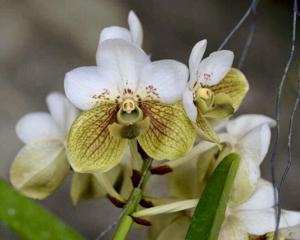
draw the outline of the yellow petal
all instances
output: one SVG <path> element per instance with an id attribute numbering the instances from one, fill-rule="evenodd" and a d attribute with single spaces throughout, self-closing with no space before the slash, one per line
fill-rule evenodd
<path id="1" fill-rule="evenodd" d="M 114 123 L 109 126 L 109 130 L 110 134 L 114 137 L 119 138 L 133 139 L 140 135 L 141 135 L 147 131 L 149 127 L 150 121 L 148 117 L 143 120 L 140 121 L 133 124 L 127 125 L 122 124 Z"/>
<path id="2" fill-rule="evenodd" d="M 213 119 L 223 119 L 234 113 L 235 109 L 234 109 L 232 100 L 231 99 L 228 95 L 223 93 L 216 94 L 214 102 L 212 109 L 209 111 L 204 113 L 204 115 L 206 118 Z"/>
<path id="3" fill-rule="evenodd" d="M 218 135 L 216 134 L 214 130 L 211 126 L 210 124 L 201 113 L 198 112 L 197 118 L 196 121 L 196 128 L 197 132 L 201 138 L 207 141 L 208 141 L 219 144 L 218 143 L 220 142 L 219 139 Z"/>
<path id="4" fill-rule="evenodd" d="M 141 107 L 145 116 L 150 118 L 150 126 L 146 133 L 137 138 L 140 145 L 149 156 L 157 160 L 164 160 L 162 159 L 173 160 L 179 158 L 189 151 L 194 142 L 195 136 L 195 131 L 186 114 L 181 103 L 171 104 L 166 104 L 155 101 L 149 101 L 151 100 L 142 102 Z"/>
<path id="5" fill-rule="evenodd" d="M 73 204 L 75 205 L 81 200 L 90 199 L 100 197 L 105 195 L 105 192 L 92 174 L 86 173 L 74 173 L 72 180 L 71 189 L 70 193 Z"/>
<path id="6" fill-rule="evenodd" d="M 108 171 L 118 164 L 121 160 L 127 145 L 127 140 L 113 137 L 109 132 L 108 127 L 111 124 L 115 122 L 116 114 L 116 104 L 113 102 L 103 102 L 93 109 L 83 112 L 74 122 L 70 130 L 67 144 L 68 156 L 70 163 L 75 171 L 80 172 Z"/>
<path id="7" fill-rule="evenodd" d="M 237 110 L 249 89 L 248 81 L 247 80 L 242 72 L 237 69 L 233 68 L 227 73 L 227 74 L 223 80 L 219 83 L 216 85 L 210 87 L 211 90 L 216 94 L 220 93 L 224 93 L 230 96 L 234 109 Z"/>
<path id="8" fill-rule="evenodd" d="M 252 183 L 249 176 L 249 171 L 251 171 L 255 169 L 257 167 L 253 166 L 250 170 L 246 161 L 242 158 L 240 162 L 240 165 L 235 178 L 231 192 L 230 201 L 230 205 L 233 206 L 237 206 L 246 201 L 252 194 L 255 188 L 256 184 Z M 258 165 L 256 171 L 259 171 Z"/>
<path id="9" fill-rule="evenodd" d="M 99 198 L 105 196 L 106 194 L 110 194 L 104 186 L 100 184 L 97 178 L 94 174 L 86 173 L 74 173 L 73 175 L 70 194 L 73 204 L 75 205 L 81 200 L 86 200 L 95 198 Z M 110 181 L 112 186 L 113 186 L 119 177 L 122 169 L 120 165 L 118 165 L 109 171 L 105 173 L 100 173 L 103 174 Z"/>
<path id="10" fill-rule="evenodd" d="M 196 158 L 183 164 L 180 167 L 173 169 L 173 171 L 168 174 L 168 184 L 170 192 L 175 196 L 182 199 L 189 199 L 197 197 L 199 197 L 199 186 L 197 176 L 197 169 L 196 167 L 197 163 Z"/>
<path id="11" fill-rule="evenodd" d="M 250 159 L 252 161 L 247 161 L 248 159 L 242 157 L 240 163 L 234 182 L 232 188 L 230 197 L 229 206 L 232 207 L 238 206 L 242 203 L 249 199 L 253 192 L 256 186 L 257 181 L 255 181 L 255 178 L 251 177 L 250 172 L 259 172 L 259 166 L 255 162 Z M 232 148 L 231 144 L 223 144 L 223 148 L 218 154 L 214 161 L 214 167 L 212 170 L 217 167 L 220 162 L 229 154 L 233 152 L 239 153 L 236 148 Z M 242 154 L 239 155 L 243 156 Z"/>
<path id="12" fill-rule="evenodd" d="M 53 140 L 54 141 L 40 141 L 24 146 L 17 155 L 10 169 L 10 178 L 14 187 L 23 194 L 29 197 L 37 199 L 44 199 L 58 188 L 70 170 L 70 167 L 66 159 L 65 151 L 62 142 Z"/>
<path id="13" fill-rule="evenodd" d="M 149 217 L 150 222 L 151 220 L 152 225 L 149 230 L 148 233 L 148 240 L 157 240 L 159 235 L 161 234 L 163 230 L 173 222 L 178 216 L 182 216 L 182 213 L 172 213 L 170 214 L 161 215 L 157 216 L 153 216 Z"/>
<path id="14" fill-rule="evenodd" d="M 158 240 L 171 240 L 169 239 L 176 240 L 181 240 L 185 239 L 188 228 L 191 222 L 191 219 L 188 217 L 184 215 L 180 215 L 173 221 L 164 229 L 162 230 L 157 239 Z"/>
<path id="15" fill-rule="evenodd" d="M 213 147 L 207 151 L 201 154 L 198 158 L 197 165 L 197 170 L 196 168 L 197 174 L 197 180 L 199 191 L 201 194 L 204 189 L 207 183 L 208 179 L 212 173 L 215 167 L 218 156 L 220 149 L 216 146 L 214 147 Z"/>

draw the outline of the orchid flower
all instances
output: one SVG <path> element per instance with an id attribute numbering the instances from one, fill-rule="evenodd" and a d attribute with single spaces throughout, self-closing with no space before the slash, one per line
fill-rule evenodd
<path id="1" fill-rule="evenodd" d="M 273 240 L 273 233 L 276 227 L 276 222 L 274 204 L 274 194 L 272 184 L 266 180 L 260 179 L 259 180 L 255 190 L 247 201 L 237 206 L 233 207 L 228 206 L 226 212 L 225 217 L 219 236 L 218 240 L 257 240 L 262 239 Z M 170 239 L 179 240 L 184 239 L 189 226 L 191 222 L 191 212 L 188 212 L 187 209 L 195 208 L 199 199 L 195 199 L 193 200 L 187 200 L 175 203 L 168 204 L 139 211 L 134 214 L 135 217 L 143 217 L 157 215 L 155 214 L 169 213 L 169 215 L 152 218 L 152 221 L 154 228 L 150 230 L 150 240 L 165 240 Z M 286 210 L 282 209 L 280 222 L 279 225 L 279 233 L 280 239 L 299 239 L 300 235 L 300 212 Z"/>
<path id="2" fill-rule="evenodd" d="M 226 50 L 222 50 L 211 53 L 207 58 L 202 59 L 203 56 L 206 49 L 207 41 L 203 39 L 194 46 L 190 55 L 189 61 L 190 79 L 187 87 L 184 93 L 183 100 L 185 109 L 191 121 L 195 124 L 198 134 L 204 139 L 213 142 L 219 143 L 219 138 L 210 125 L 208 121 L 224 119 L 236 111 L 248 91 L 248 83 L 244 75 L 238 70 L 231 67 L 233 62 L 234 56 L 233 52 Z"/>
<path id="3" fill-rule="evenodd" d="M 11 166 L 10 173 L 10 179 L 15 188 L 25 195 L 32 198 L 43 199 L 56 190 L 70 170 L 65 151 L 65 137 L 70 126 L 78 114 L 77 110 L 64 96 L 59 93 L 50 93 L 47 98 L 47 103 L 50 113 L 42 112 L 36 112 L 27 114 L 19 120 L 16 126 L 16 131 L 17 135 L 26 145 L 20 150 Z"/>
<path id="4" fill-rule="evenodd" d="M 130 42 L 134 44 L 139 47 L 142 47 L 143 37 L 143 29 L 140 21 L 136 15 L 133 11 L 130 11 L 128 15 L 128 20 L 129 30 L 123 27 L 115 26 L 111 26 L 103 29 L 100 34 L 100 39 L 99 43 L 101 43 L 106 40 L 111 39 L 122 39 Z"/>
<path id="5" fill-rule="evenodd" d="M 69 173 L 71 168 L 68 162 L 68 158 L 66 154 L 65 145 L 66 137 L 69 129 L 79 112 L 62 94 L 54 92 L 48 95 L 46 100 L 50 113 L 42 112 L 36 112 L 27 114 L 19 120 L 16 126 L 16 132 L 18 136 L 26 145 L 20 150 L 11 166 L 10 175 L 11 181 L 15 188 L 23 194 L 29 197 L 39 199 L 44 199 L 56 190 L 62 183 L 67 174 Z M 110 183 L 115 181 L 120 171 L 120 168 L 115 168 L 105 176 L 98 173 L 93 174 L 86 174 L 74 173 L 70 192 L 73 203 L 76 204 L 78 200 L 83 199 L 104 196 L 108 191 L 113 197 L 118 197 L 110 185 Z"/>
<path id="6" fill-rule="evenodd" d="M 220 240 L 246 240 L 250 239 L 252 240 L 266 239 L 273 240 L 273 233 L 276 227 L 276 212 L 275 208 L 273 187 L 271 183 L 260 178 L 254 192 L 247 201 L 240 205 L 232 208 L 228 207 L 225 220 L 222 227 L 219 237 Z M 279 225 L 279 233 L 280 239 L 299 239 L 300 237 L 299 233 L 300 223 L 300 212 L 286 210 L 282 209 L 281 213 L 281 217 Z"/>
<path id="7" fill-rule="evenodd" d="M 263 115 L 247 114 L 228 121 L 226 125 L 226 132 L 219 135 L 225 145 L 224 151 L 220 153 L 220 157 L 228 151 L 238 153 L 241 157 L 241 161 L 233 187 L 232 192 L 232 203 L 238 204 L 249 198 L 255 188 L 259 178 L 261 177 L 260 166 L 267 154 L 269 149 L 271 138 L 271 127 L 275 127 L 276 123 L 273 119 Z M 215 163 L 218 164 L 219 160 Z"/>
<path id="8" fill-rule="evenodd" d="M 151 62 L 149 58 L 142 49 L 129 42 L 122 39 L 109 39 L 100 43 L 96 54 L 97 66 L 79 67 L 67 73 L 65 79 L 65 92 L 70 101 L 77 107 L 83 111 L 73 124 L 68 137 L 68 155 L 70 163 L 74 170 L 78 172 L 108 171 L 119 163 L 128 145 L 129 139 L 137 139 L 138 143 L 149 156 L 157 160 L 174 160 L 184 155 L 193 146 L 195 135 L 194 129 L 186 115 L 180 101 L 188 78 L 188 71 L 185 65 L 174 60 L 163 60 Z"/>
<path id="9" fill-rule="evenodd" d="M 221 149 L 211 146 L 209 150 L 201 153 L 195 159 L 185 163 L 176 168 L 169 175 L 169 181 L 170 191 L 176 196 L 185 199 L 198 197 L 205 186 L 207 179 L 222 159 L 232 152 L 239 154 L 241 158 L 240 164 L 234 184 L 231 199 L 232 203 L 238 204 L 249 198 L 255 187 L 260 176 L 260 171 L 259 167 L 268 152 L 271 136 L 270 127 L 275 126 L 275 121 L 267 116 L 254 114 L 246 114 L 226 122 L 223 129 L 219 131 L 220 140 L 222 145 Z M 198 144 L 200 145 L 208 145 L 204 142 Z"/>

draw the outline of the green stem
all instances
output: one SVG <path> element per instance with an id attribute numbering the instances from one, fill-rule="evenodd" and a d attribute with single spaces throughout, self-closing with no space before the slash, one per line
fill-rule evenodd
<path id="1" fill-rule="evenodd" d="M 148 159 L 144 161 L 144 162 L 142 170 L 142 176 L 140 181 L 138 187 L 133 189 L 126 205 L 125 208 L 124 212 L 119 222 L 118 226 L 114 235 L 113 240 L 124 240 L 128 234 L 130 230 L 133 223 L 133 219 L 131 216 L 136 210 L 142 198 L 144 188 L 150 176 L 150 168 L 152 161 L 152 159 Z"/>

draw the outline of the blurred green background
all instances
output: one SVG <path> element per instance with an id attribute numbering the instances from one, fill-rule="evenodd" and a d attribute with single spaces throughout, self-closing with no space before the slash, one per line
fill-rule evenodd
<path id="1" fill-rule="evenodd" d="M 204 38 L 208 39 L 208 52 L 215 50 L 247 9 L 251 1 L 225 0 L 160 0 L 50 0 L 0 0 L 0 144 L 0 176 L 7 179 L 10 165 L 15 155 L 22 145 L 15 135 L 14 127 L 19 118 L 30 111 L 46 111 L 45 96 L 53 90 L 63 91 L 64 73 L 78 66 L 95 65 L 95 54 L 99 33 L 103 27 L 113 25 L 127 26 L 127 13 L 132 8 L 141 19 L 144 29 L 144 46 L 147 52 L 151 53 L 153 59 L 174 58 L 186 63 L 191 49 L 196 42 Z M 243 69 L 250 82 L 250 91 L 238 114 L 247 113 L 258 113 L 274 116 L 276 88 L 281 77 L 290 50 L 292 1 L 264 0 L 259 3 L 257 10 L 257 30 Z M 69 197 L 69 178 L 56 193 L 42 203 L 65 221 L 73 226 L 90 239 L 94 239 L 103 229 L 115 219 L 119 212 L 106 200 L 96 200 L 80 203 L 76 208 L 72 207 Z M 297 113 L 294 135 L 294 161 L 283 191 L 283 207 L 300 211 L 300 151 L 299 144 L 300 136 L 299 113 Z M 282 107 L 282 130 L 287 128 L 290 110 L 296 95 L 299 59 L 298 49 L 284 89 Z M 236 58 L 235 64 L 237 64 L 249 30 L 250 24 L 249 19 L 224 49 L 234 50 Z M 286 147 L 287 131 L 283 130 L 278 158 L 278 175 L 282 173 L 287 157 Z M 0 225 L 0 240 L 17 239 Z M 270 156 L 263 163 L 263 176 L 270 179 Z M 143 231 L 140 229 L 131 234 L 130 239 L 144 239 Z M 299 26 L 297 30 L 300 39 Z"/>

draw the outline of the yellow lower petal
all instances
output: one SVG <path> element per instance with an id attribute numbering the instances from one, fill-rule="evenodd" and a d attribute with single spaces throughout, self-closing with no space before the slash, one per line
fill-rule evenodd
<path id="1" fill-rule="evenodd" d="M 206 119 L 201 113 L 198 113 L 196 121 L 196 128 L 197 132 L 202 139 L 208 141 L 219 144 L 220 141 L 218 136 L 213 129 L 210 124 Z"/>
<path id="2" fill-rule="evenodd" d="M 152 101 L 145 101 L 141 104 L 141 108 L 146 117 L 150 117 L 150 126 L 146 133 L 138 137 L 138 141 L 141 146 L 148 155 L 157 160 L 164 160 L 162 159 L 173 160 L 179 158 L 189 151 L 194 142 L 195 136 L 195 131 L 184 111 L 183 107 L 181 103 L 171 104 L 164 104 L 157 101 Z"/>
<path id="3" fill-rule="evenodd" d="M 182 213 L 170 213 L 172 214 L 168 214 L 156 216 L 152 216 L 148 218 L 151 221 L 152 225 L 149 230 L 147 239 L 150 240 L 157 240 L 159 235 L 162 234 L 163 230 L 169 226 L 174 220 L 183 215 Z M 170 238 L 166 239 L 169 240 L 169 239 Z"/>
<path id="4" fill-rule="evenodd" d="M 249 199 L 253 192 L 255 188 L 256 184 L 250 180 L 250 176 L 249 171 L 253 170 L 248 168 L 250 167 L 248 166 L 246 161 L 242 158 L 240 162 L 240 165 L 236 175 L 235 180 L 233 184 L 232 191 L 231 190 L 230 205 L 233 206 L 237 206 Z M 255 171 L 259 171 L 259 167 L 257 165 L 257 170 Z"/>
<path id="5" fill-rule="evenodd" d="M 209 111 L 204 113 L 204 116 L 209 119 L 214 119 L 218 120 L 219 119 L 223 119 L 229 116 L 234 113 L 235 109 L 234 109 L 232 101 L 229 95 L 223 93 L 219 93 L 215 95 L 214 103 L 212 109 Z"/>
<path id="6" fill-rule="evenodd" d="M 181 214 L 169 224 L 166 228 L 162 230 L 157 239 L 158 240 L 171 240 L 169 239 L 176 240 L 180 240 L 185 239 L 187 231 L 191 222 L 191 219 L 188 217 L 182 214 Z"/>
<path id="7" fill-rule="evenodd" d="M 113 102 L 103 102 L 98 106 L 91 110 L 83 112 L 74 122 L 70 130 L 67 144 L 68 156 L 70 163 L 75 171 L 80 172 L 89 172 L 100 171 L 104 172 L 110 170 L 120 162 L 127 146 L 127 140 L 113 137 L 109 132 L 108 127 L 111 124 L 115 122 L 116 114 L 116 104 Z"/>
<path id="8" fill-rule="evenodd" d="M 99 182 L 99 178 L 97 177 L 97 173 L 92 174 L 90 173 L 74 173 L 72 180 L 71 189 L 70 193 L 73 204 L 75 205 L 81 200 L 86 200 L 90 199 L 104 197 L 107 193 L 114 197 L 119 199 L 121 201 L 123 200 L 116 191 L 113 186 L 119 177 L 121 173 L 122 169 L 120 164 L 109 171 L 105 173 L 98 173 L 104 176 L 108 182 L 103 184 L 103 180 Z"/>
<path id="9" fill-rule="evenodd" d="M 74 173 L 72 180 L 71 189 L 70 194 L 73 205 L 77 205 L 78 201 L 87 199 L 91 199 L 103 196 L 105 195 L 105 192 L 98 183 L 96 179 L 92 174 L 86 173 Z"/>
<path id="10" fill-rule="evenodd" d="M 209 88 L 212 90 L 214 94 L 223 93 L 229 95 L 232 101 L 233 106 L 236 111 L 238 108 L 248 91 L 249 89 L 249 85 L 247 80 L 242 72 L 237 69 L 233 68 L 227 73 L 227 74 L 223 80 L 218 83 L 218 84 L 211 87 Z"/>
<path id="11" fill-rule="evenodd" d="M 197 164 L 197 160 L 195 157 L 194 159 L 181 165 L 180 167 L 173 169 L 173 171 L 168 174 L 168 181 L 169 191 L 175 196 L 182 199 L 187 199 L 197 197 L 199 197 L 199 188 L 197 174 L 197 170 L 196 166 Z M 174 162 L 176 161 L 172 161 L 172 163 Z"/>
<path id="12" fill-rule="evenodd" d="M 53 140 L 54 141 L 40 141 L 28 144 L 20 150 L 13 163 L 10 170 L 10 179 L 14 187 L 23 194 L 29 197 L 37 199 L 44 199 L 56 190 L 61 184 L 65 177 L 70 172 L 70 167 L 67 161 L 64 147 L 62 142 Z"/>

